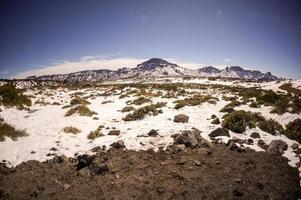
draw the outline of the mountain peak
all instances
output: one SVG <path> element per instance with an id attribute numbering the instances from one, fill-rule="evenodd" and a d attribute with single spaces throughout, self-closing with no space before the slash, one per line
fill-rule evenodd
<path id="1" fill-rule="evenodd" d="M 87 70 L 79 72 L 67 74 L 49 75 L 42 76 L 36 77 L 28 77 L 28 79 L 47 80 L 51 80 L 60 81 L 68 83 L 87 81 L 114 80 L 122 78 L 127 78 L 148 76 L 159 77 L 174 76 L 172 77 L 187 76 L 210 77 L 222 77 L 243 79 L 247 79 L 269 81 L 279 80 L 279 78 L 273 75 L 269 72 L 265 73 L 255 70 L 246 70 L 239 66 L 230 66 L 223 69 L 219 69 L 212 66 L 207 66 L 196 70 L 190 69 L 185 68 L 178 65 L 159 58 L 152 58 L 140 64 L 139 64 L 134 68 L 121 68 L 117 70 L 109 70 L 105 69 L 95 70 Z"/>

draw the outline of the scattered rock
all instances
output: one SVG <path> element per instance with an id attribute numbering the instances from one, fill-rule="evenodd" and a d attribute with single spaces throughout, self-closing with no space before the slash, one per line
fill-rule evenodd
<path id="1" fill-rule="evenodd" d="M 185 131 L 182 131 L 181 135 L 180 135 L 175 138 L 175 142 L 178 144 L 183 144 L 188 147 L 192 147 L 192 148 L 196 147 L 198 143 L 197 138 L 195 134 L 188 130 L 183 130 Z"/>
<path id="2" fill-rule="evenodd" d="M 297 150 L 299 148 L 299 144 L 295 143 L 291 145 L 291 148 L 295 150 Z"/>
<path id="3" fill-rule="evenodd" d="M 175 145 L 173 146 L 177 149 L 176 150 L 180 151 L 184 151 L 185 149 L 185 145 L 183 144 L 177 144 L 179 145 Z"/>
<path id="4" fill-rule="evenodd" d="M 116 136 L 120 135 L 120 130 L 110 130 L 108 134 L 108 135 L 112 135 Z"/>
<path id="5" fill-rule="evenodd" d="M 260 138 L 260 134 L 257 132 L 252 132 L 250 135 L 250 137 L 254 139 L 259 138 Z"/>
<path id="6" fill-rule="evenodd" d="M 60 156 L 56 156 L 54 157 L 54 161 L 57 163 L 61 163 L 68 162 L 68 158 L 66 156 L 62 155 Z"/>
<path id="7" fill-rule="evenodd" d="M 219 118 L 215 118 L 211 123 L 212 124 L 216 124 L 214 125 L 220 124 L 220 122 Z"/>
<path id="8" fill-rule="evenodd" d="M 201 164 L 201 162 L 197 160 L 194 160 L 193 163 L 195 166 L 200 166 Z"/>
<path id="9" fill-rule="evenodd" d="M 212 154 L 212 150 L 208 148 L 199 148 L 197 151 L 202 155 L 208 155 Z"/>
<path id="10" fill-rule="evenodd" d="M 223 136 L 230 137 L 229 130 L 222 128 L 218 128 L 216 129 L 209 134 L 210 138 L 211 137 Z"/>
<path id="11" fill-rule="evenodd" d="M 249 138 L 249 139 L 246 140 L 246 144 L 251 145 L 253 145 L 254 141 L 253 140 Z"/>
<path id="12" fill-rule="evenodd" d="M 245 141 L 247 140 L 243 139 L 233 136 L 231 139 L 231 141 L 233 141 L 235 143 L 243 144 L 247 142 Z"/>
<path id="13" fill-rule="evenodd" d="M 259 141 L 258 139 L 258 146 L 263 149 L 265 150 L 269 147 L 268 146 L 264 141 L 260 139 Z"/>
<path id="14" fill-rule="evenodd" d="M 184 165 L 186 161 L 183 159 L 181 159 L 177 161 L 177 164 L 180 165 Z"/>
<path id="15" fill-rule="evenodd" d="M 58 149 L 54 147 L 53 147 L 49 150 L 53 151 L 57 151 Z"/>
<path id="16" fill-rule="evenodd" d="M 159 134 L 156 130 L 152 129 L 152 130 L 148 132 L 148 136 L 153 137 L 155 137 L 159 135 Z"/>
<path id="17" fill-rule="evenodd" d="M 32 154 L 33 154 L 37 153 L 34 151 L 29 152 Z"/>
<path id="18" fill-rule="evenodd" d="M 174 117 L 174 122 L 179 123 L 184 123 L 188 122 L 189 118 L 190 117 L 184 114 L 180 114 L 175 116 Z"/>
<path id="19" fill-rule="evenodd" d="M 217 118 L 217 116 L 213 114 L 212 116 L 211 114 L 211 119 L 213 119 Z"/>
<path id="20" fill-rule="evenodd" d="M 96 166 L 93 166 L 92 171 L 96 174 L 103 174 L 109 171 L 109 167 L 104 163 L 100 164 Z"/>
<path id="21" fill-rule="evenodd" d="M 118 141 L 111 144 L 110 146 L 113 148 L 118 149 L 125 148 L 125 146 L 123 140 L 118 140 Z"/>
<path id="22" fill-rule="evenodd" d="M 233 190 L 233 196 L 239 197 L 243 196 L 243 192 L 239 189 L 237 188 Z"/>
<path id="23" fill-rule="evenodd" d="M 286 149 L 287 151 L 288 146 L 287 143 L 281 140 L 273 140 L 269 145 L 267 149 L 267 153 L 275 155 L 281 155 L 283 154 Z"/>

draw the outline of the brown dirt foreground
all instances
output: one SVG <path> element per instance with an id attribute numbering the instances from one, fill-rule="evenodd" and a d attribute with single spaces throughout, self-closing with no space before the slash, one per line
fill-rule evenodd
<path id="1" fill-rule="evenodd" d="M 101 174 L 96 174 L 87 167 L 78 171 L 75 166 L 77 160 L 58 157 L 45 162 L 31 161 L 23 163 L 11 170 L 0 166 L 0 199 L 41 199 L 45 200 L 50 199 L 163 199 L 279 199 L 298 199 L 300 195 L 299 177 L 297 169 L 288 166 L 287 160 L 279 156 L 273 156 L 269 154 L 249 151 L 242 153 L 230 150 L 224 145 L 215 143 L 213 153 L 209 155 L 202 154 L 196 150 L 187 149 L 178 152 L 168 151 L 160 151 L 156 153 L 152 151 L 136 151 L 112 149 L 106 152 L 98 152 L 95 159 L 107 166 L 100 169 Z"/>

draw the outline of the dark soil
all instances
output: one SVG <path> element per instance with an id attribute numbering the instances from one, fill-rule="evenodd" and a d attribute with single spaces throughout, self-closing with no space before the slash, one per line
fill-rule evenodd
<path id="1" fill-rule="evenodd" d="M 289 166 L 285 158 L 257 152 L 246 152 L 240 153 L 230 150 L 225 145 L 215 144 L 211 155 L 205 155 L 196 149 L 177 152 L 167 151 L 160 151 L 156 153 L 152 151 L 133 151 L 118 149 L 114 149 L 107 152 L 98 152 L 95 159 L 100 161 L 108 167 L 108 171 L 104 170 L 102 174 L 95 174 L 87 167 L 77 171 L 77 159 L 55 158 L 46 162 L 30 161 L 23 163 L 12 169 L 0 167 L 0 199 L 14 199 L 18 200 L 27 199 L 60 199 L 69 200 L 82 199 L 190 199 L 277 199 L 282 200 L 300 198 L 300 187 L 298 170 Z"/>

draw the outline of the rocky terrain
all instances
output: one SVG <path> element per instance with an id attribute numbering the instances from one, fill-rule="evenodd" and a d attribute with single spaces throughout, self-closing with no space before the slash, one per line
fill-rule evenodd
<path id="1" fill-rule="evenodd" d="M 251 150 L 241 151 L 218 144 L 212 144 L 200 137 L 198 131 L 194 129 L 176 137 L 174 145 L 170 145 L 165 151 L 161 150 L 157 152 L 151 151 L 134 151 L 124 150 L 122 145 L 106 151 L 101 148 L 94 148 L 95 155 L 82 155 L 74 159 L 68 159 L 63 156 L 59 156 L 45 162 L 30 161 L 23 163 L 12 169 L 0 167 L 0 199 L 44 199 L 167 199 L 282 199 L 299 199 L 301 195 L 298 174 L 298 170 L 287 165 L 287 161 L 279 156 L 271 156 L 265 153 L 257 153 Z"/>
<path id="2" fill-rule="evenodd" d="M 195 199 L 300 199 L 301 117 L 300 81 L 284 81 L 262 82 L 241 80 L 181 77 L 140 77 L 129 80 L 90 82 L 67 84 L 61 82 L 28 80 L 1 82 L 0 91 L 1 102 L 0 109 L 0 199 Z M 139 66 L 147 71 L 152 69 L 152 65 Z"/>

